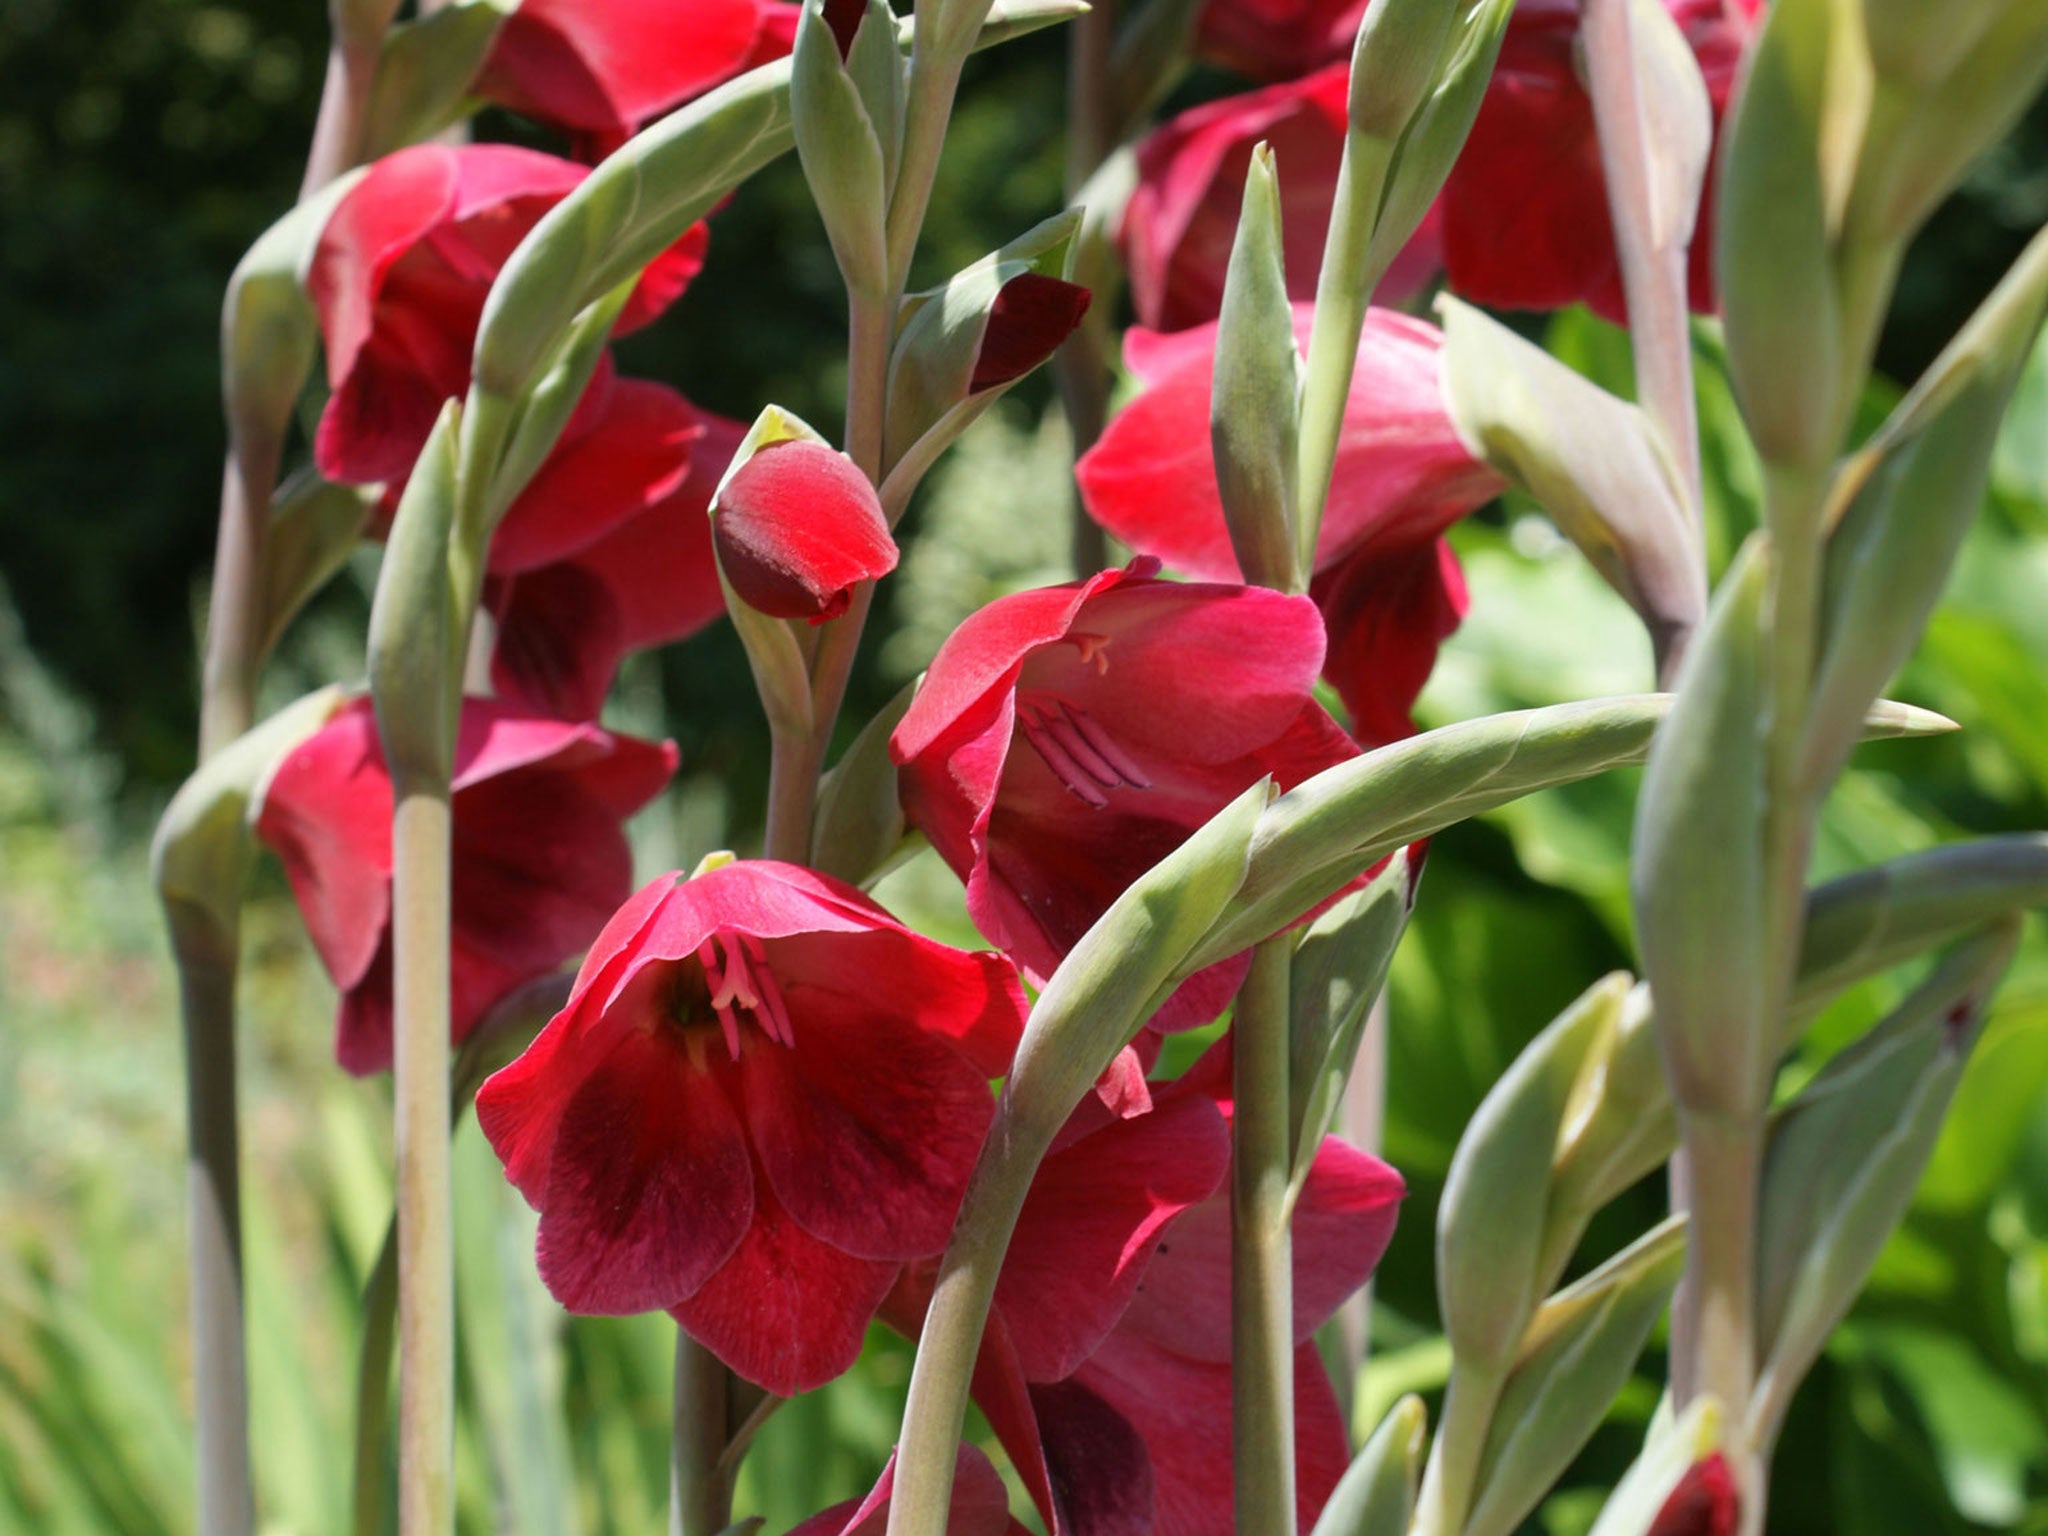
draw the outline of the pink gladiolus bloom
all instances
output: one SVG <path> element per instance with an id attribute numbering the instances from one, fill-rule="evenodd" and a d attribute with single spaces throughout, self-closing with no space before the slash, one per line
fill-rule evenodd
<path id="1" fill-rule="evenodd" d="M 1023 1536 L 1025 1528 L 1010 1517 L 1006 1490 L 999 1474 L 978 1449 L 962 1443 L 957 1456 L 946 1526 L 947 1536 Z M 895 1460 L 894 1455 L 866 1499 L 845 1502 L 800 1523 L 788 1536 L 884 1536 L 893 1490 Z"/>
<path id="2" fill-rule="evenodd" d="M 887 574 L 897 564 L 898 552 L 873 485 L 846 456 L 822 444 L 805 440 L 784 440 L 760 449 L 731 475 L 719 496 L 711 532 L 726 579 L 743 602 L 769 616 L 822 622 L 846 611 L 857 583 Z"/>
<path id="3" fill-rule="evenodd" d="M 492 679 L 498 693 L 536 711 L 568 719 L 595 719 L 625 654 L 686 638 L 724 613 L 707 513 L 710 497 L 746 430 L 741 423 L 692 408 L 695 421 L 690 440 L 687 476 L 671 494 L 563 559 L 492 582 L 487 596 L 498 627 L 492 659 Z"/>
<path id="4" fill-rule="evenodd" d="M 1194 48 L 1201 57 L 1260 80 L 1290 79 L 1349 57 L 1367 0 L 1208 0 L 1199 13 Z"/>
<path id="5" fill-rule="evenodd" d="M 1014 969 L 998 954 L 959 952 L 913 933 L 852 887 L 793 865 L 749 860 L 651 882 L 621 908 L 592 945 L 567 1004 L 522 1057 L 489 1079 L 477 1097 L 478 1119 L 514 1183 L 541 1214 L 537 1263 L 550 1291 L 573 1312 L 617 1315 L 662 1308 L 738 1373 L 783 1396 L 814 1388 L 843 1372 L 858 1355 L 864 1329 L 905 1262 L 941 1251 L 993 1110 L 987 1079 L 1006 1071 L 1025 1012 Z"/>
<path id="6" fill-rule="evenodd" d="M 578 724 L 528 717 L 494 701 L 472 699 L 464 703 L 453 777 L 452 1043 L 459 1044 L 491 1007 L 528 982 L 546 976 L 588 944 L 630 887 L 632 861 L 621 823 L 664 787 L 676 767 L 676 749 Z M 392 1062 L 391 824 L 393 793 L 368 699 L 353 702 L 280 764 L 266 790 L 255 830 L 281 858 L 315 947 L 341 994 L 336 1054 L 343 1068 L 360 1075 L 383 1070 Z"/>
<path id="7" fill-rule="evenodd" d="M 1509 308 L 1550 309 L 1582 301 L 1610 320 L 1623 321 L 1625 305 L 1591 101 L 1578 57 L 1578 0 L 1522 0 L 1511 21 L 1483 105 L 1443 192 L 1443 253 L 1451 287 L 1474 302 Z M 1706 80 L 1718 129 L 1750 27 L 1741 17 L 1756 7 L 1722 0 L 1663 0 L 1691 43 Z M 1691 307 L 1705 312 L 1714 308 L 1710 164 L 1691 252 L 1689 282 Z"/>
<path id="8" fill-rule="evenodd" d="M 331 394 L 316 431 L 315 462 L 327 478 L 352 484 L 404 479 L 446 400 L 467 393 L 476 329 L 493 279 L 530 228 L 588 174 L 584 167 L 534 151 L 498 144 L 451 146 L 431 144 L 404 149 L 377 162 L 338 203 L 320 237 L 306 280 L 320 317 Z M 651 321 L 678 296 L 702 264 L 708 233 L 699 223 L 648 268 L 618 322 L 620 334 Z"/>
<path id="9" fill-rule="evenodd" d="M 1093 1099 L 1083 1105 L 1036 1176 L 1007 1253 L 973 1380 L 973 1391 L 1054 1536 L 1227 1536 L 1231 1529 L 1229 1242 L 1227 1063 L 1219 1051 L 1162 1094 L 1151 1112 L 1116 1121 Z M 1300 1528 L 1309 1528 L 1347 1464 L 1347 1443 L 1336 1401 L 1308 1336 L 1372 1273 L 1392 1231 L 1404 1184 L 1391 1168 L 1331 1137 L 1320 1150 L 1295 1217 L 1296 1421 Z M 884 1311 L 890 1323 L 913 1335 L 929 1300 L 933 1269 L 913 1266 Z"/>
<path id="10" fill-rule="evenodd" d="M 763 28 L 762 6 L 752 0 L 525 0 L 503 22 L 476 83 L 477 93 L 537 121 L 605 142 L 621 141 L 645 123 L 751 66 Z"/>
<path id="11" fill-rule="evenodd" d="M 1374 745 L 1409 733 L 1408 711 L 1465 606 L 1463 582 L 1439 537 L 1453 522 L 1499 493 L 1499 477 L 1470 456 L 1452 425 L 1441 394 L 1440 333 L 1425 322 L 1374 308 L 1364 327 L 1318 545 L 1312 591 L 1330 636 L 1323 671 L 1345 700 L 1358 739 Z M 1199 579 L 1239 580 L 1215 478 L 1208 419 L 1217 326 L 1213 324 L 1168 336 L 1134 328 L 1126 337 L 1126 364 L 1149 386 L 1109 426 L 1076 468 L 1087 511 L 1117 538 Z M 1305 350 L 1313 311 L 1301 304 L 1294 310 L 1297 341 Z"/>
<path id="12" fill-rule="evenodd" d="M 1041 980 L 1124 889 L 1244 789 L 1269 774 L 1285 789 L 1357 751 L 1311 695 L 1323 654 L 1322 624 L 1311 601 L 1254 587 L 1168 583 L 1136 562 L 1132 568 L 999 599 L 966 620 L 942 646 L 891 743 L 907 815 L 966 885 L 968 909 L 982 932 Z M 1231 960 L 1190 979 L 1154 1022 L 1161 1028 L 1183 1027 L 1220 1013 L 1241 974 L 1242 963 Z"/>
<path id="13" fill-rule="evenodd" d="M 1726 1458 L 1717 1452 L 1688 1468 L 1653 1522 L 1646 1536 L 1734 1536 L 1739 1527 L 1739 1494 Z"/>
<path id="14" fill-rule="evenodd" d="M 1284 262 L 1290 295 L 1303 301 L 1314 298 L 1345 134 L 1349 65 L 1341 63 L 1308 76 L 1192 108 L 1154 130 L 1137 148 L 1139 181 L 1125 212 L 1120 234 L 1136 313 L 1144 327 L 1172 331 L 1214 320 L 1219 313 L 1228 260 L 1238 225 L 1247 170 L 1253 149 L 1260 140 L 1272 145 L 1279 170 Z M 1379 287 L 1380 298 L 1396 303 L 1415 292 L 1437 267 L 1434 220 L 1426 222 Z"/>

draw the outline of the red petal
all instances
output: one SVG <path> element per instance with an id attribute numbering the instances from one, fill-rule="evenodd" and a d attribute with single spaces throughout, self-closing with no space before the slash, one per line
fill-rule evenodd
<path id="1" fill-rule="evenodd" d="M 971 1445 L 962 1444 L 958 1451 L 945 1529 L 947 1536 L 1003 1536 L 1014 1528 L 1009 1516 L 1007 1492 L 1001 1478 L 983 1454 Z M 887 1526 L 896 1460 L 893 1454 L 876 1485 L 865 1499 L 845 1502 L 797 1525 L 787 1536 L 881 1536 Z"/>
<path id="2" fill-rule="evenodd" d="M 1349 54 L 1366 0 L 1208 0 L 1199 13 L 1195 48 L 1203 58 L 1258 79 L 1291 79 Z"/>
<path id="3" fill-rule="evenodd" d="M 846 1371 L 858 1358 L 867 1326 L 895 1279 L 897 1265 L 855 1258 L 809 1235 L 783 1211 L 763 1178 L 755 1181 L 757 1212 L 744 1240 L 728 1262 L 693 1294 L 669 1309 L 682 1327 L 740 1375 L 778 1395 L 790 1396 L 819 1387 Z"/>
<path id="4" fill-rule="evenodd" d="M 969 385 L 969 394 L 1004 384 L 1024 375 L 1046 360 L 1080 324 L 1093 297 L 1088 289 L 1030 271 L 1006 281 L 993 300 Z"/>
<path id="5" fill-rule="evenodd" d="M 699 1069 L 676 1046 L 635 1029 L 620 1034 L 601 1062 L 590 1071 L 561 1112 L 541 1207 L 537 1254 L 541 1276 L 557 1299 L 570 1310 L 590 1314 L 628 1314 L 669 1306 L 696 1291 L 740 1246 L 756 1213 L 755 1188 L 743 1131 L 720 1078 L 709 1065 Z"/>
<path id="6" fill-rule="evenodd" d="M 726 481 L 713 522 L 713 537 L 725 577 L 742 600 L 759 611 L 780 618 L 824 619 L 843 611 L 856 584 L 885 574 L 896 567 L 897 551 L 872 484 L 844 455 L 810 441 L 788 440 L 758 451 Z"/>
<path id="7" fill-rule="evenodd" d="M 744 67 L 754 49 L 759 20 L 754 0 L 692 0 L 685 8 L 672 0 L 608 0 L 595 6 L 584 0 L 526 0 L 502 25 L 475 87 L 480 94 L 538 121 L 570 130 L 628 132 L 672 106 L 703 92 Z"/>
<path id="8" fill-rule="evenodd" d="M 1071 1374 L 1115 1324 L 1147 1278 L 1159 1234 L 1174 1217 L 1213 1193 L 1227 1170 L 1229 1147 L 1221 1116 L 1203 1099 L 1183 1096 L 1141 1116 L 1115 1122 L 1044 1159 L 1018 1221 L 997 1287 L 995 1306 L 1001 1310 L 1024 1373 L 1035 1382 L 1057 1381 Z"/>
<path id="9" fill-rule="evenodd" d="M 1398 550 L 1361 549 L 1316 579 L 1311 591 L 1323 615 L 1330 642 L 1323 673 L 1342 697 L 1356 738 L 1370 748 L 1413 734 L 1410 710 L 1430 677 L 1440 645 L 1456 631 L 1468 604 L 1463 575 L 1448 542 L 1440 540 Z"/>
<path id="10" fill-rule="evenodd" d="M 1739 1526 L 1739 1494 L 1725 1456 L 1717 1452 L 1688 1469 L 1654 1520 L 1646 1536 L 1733 1536 Z"/>
<path id="11" fill-rule="evenodd" d="M 1155 1521 L 1156 1477 L 1146 1441 L 1128 1418 L 1078 1381 L 1031 1386 L 1030 1394 L 1058 1516 L 1056 1536 L 1146 1536 L 1158 1529 Z"/>
<path id="12" fill-rule="evenodd" d="M 799 946 L 831 944 L 830 935 L 768 942 L 766 964 L 781 986 L 795 1030 L 795 1047 L 751 1046 L 741 1060 L 748 1128 L 762 1168 L 785 1209 L 811 1235 L 857 1257 L 898 1261 L 942 1251 L 994 1108 L 985 1078 L 952 1049 L 889 1011 L 917 997 L 916 977 L 865 973 L 873 989 L 865 1005 L 796 982 L 780 957 Z M 848 969 L 858 968 L 861 941 L 854 937 L 832 945 Z"/>

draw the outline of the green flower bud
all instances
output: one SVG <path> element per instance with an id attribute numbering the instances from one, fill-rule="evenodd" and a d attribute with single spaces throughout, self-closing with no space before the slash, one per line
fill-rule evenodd
<path id="1" fill-rule="evenodd" d="M 1401 137 L 1442 79 L 1455 6 L 1443 0 L 1371 0 L 1362 15 L 1352 52 L 1347 109 L 1348 130 L 1393 142 Z"/>
<path id="2" fill-rule="evenodd" d="M 457 603 L 449 553 L 455 525 L 456 441 L 462 415 L 459 402 L 447 402 L 416 462 L 400 500 L 374 594 L 368 630 L 368 671 L 380 736 L 396 794 L 401 798 L 416 788 L 446 790 L 451 775 L 470 602 Z"/>
<path id="3" fill-rule="evenodd" d="M 1421 1400 L 1412 1394 L 1399 1399 L 1352 1462 L 1314 1525 L 1312 1536 L 1406 1536 L 1416 1501 L 1426 1445 L 1426 1411 Z"/>
<path id="4" fill-rule="evenodd" d="M 1502 1390 L 1481 1457 L 1476 1484 L 1480 1491 L 1462 1528 L 1464 1536 L 1506 1536 L 1551 1490 L 1555 1481 L 1601 1423 L 1630 1374 L 1655 1323 L 1677 1283 L 1684 1261 L 1683 1219 L 1674 1217 L 1544 1305 L 1532 1320 L 1526 1344 Z"/>
<path id="5" fill-rule="evenodd" d="M 1472 306 L 1449 298 L 1442 302 L 1446 396 L 1453 419 L 1470 449 L 1542 505 L 1603 578 L 1637 611 L 1651 636 L 1660 661 L 1693 632 L 1707 608 L 1706 572 L 1674 469 L 1645 413 L 1610 394 Z"/>
<path id="6" fill-rule="evenodd" d="M 860 36 L 872 39 L 894 28 L 883 0 L 872 0 L 858 11 L 857 31 L 853 39 L 842 39 L 828 20 L 823 0 L 811 0 L 799 20 L 792 58 L 790 113 L 798 154 L 848 290 L 874 300 L 885 293 L 888 280 L 885 228 L 890 172 L 883 142 L 849 66 L 848 46 L 858 50 Z M 899 64 L 891 36 L 885 39 L 891 68 L 883 72 L 896 81 Z M 852 7 L 835 3 L 835 13 Z"/>
<path id="7" fill-rule="evenodd" d="M 1663 1412 L 1653 1424 L 1641 1454 L 1616 1485 L 1588 1536 L 1648 1536 L 1668 1499 L 1689 1470 L 1721 1448 L 1725 1414 L 1717 1398 L 1704 1394 L 1695 1397 L 1676 1421 L 1669 1421 Z"/>
<path id="8" fill-rule="evenodd" d="M 471 86 L 515 0 L 456 0 L 384 32 L 369 101 L 364 111 L 364 163 L 408 145 L 427 141 L 465 119 L 472 107 Z"/>
<path id="9" fill-rule="evenodd" d="M 1762 1105 L 1776 1058 L 1776 1041 L 1767 1017 L 1763 859 L 1764 765 L 1758 722 L 1763 714 L 1763 603 L 1770 570 L 1769 544 L 1760 535 L 1747 543 L 1721 584 L 1705 626 L 1681 669 L 1677 700 L 1652 745 L 1636 810 L 1632 893 L 1645 974 L 1656 998 L 1657 1024 L 1676 1098 L 1683 1110 L 1746 1116 Z"/>
<path id="10" fill-rule="evenodd" d="M 1263 143 L 1255 147 L 1248 166 L 1240 222 L 1227 269 L 1217 340 L 1210 414 L 1210 434 L 1221 501 L 1233 548 L 1246 582 L 1295 593 L 1306 589 L 1306 573 L 1296 568 L 1291 520 L 1294 506 L 1301 361 L 1296 350 L 1282 253 L 1278 187 L 1272 150 Z"/>
<path id="11" fill-rule="evenodd" d="M 266 542 L 258 660 L 268 656 L 293 618 L 342 566 L 358 544 L 376 498 L 371 488 L 329 483 L 307 467 L 280 487 L 272 504 Z"/>

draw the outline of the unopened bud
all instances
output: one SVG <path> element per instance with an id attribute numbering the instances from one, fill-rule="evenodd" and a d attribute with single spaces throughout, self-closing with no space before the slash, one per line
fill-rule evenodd
<path id="1" fill-rule="evenodd" d="M 779 413 L 770 434 L 749 434 L 718 488 L 710 509 L 714 542 L 723 576 L 733 593 L 751 609 L 771 617 L 820 623 L 845 612 L 859 583 L 885 575 L 896 566 L 898 554 L 872 484 L 848 458 L 824 442 L 794 419 Z"/>
<path id="2" fill-rule="evenodd" d="M 885 36 L 889 79 L 897 78 L 893 26 L 882 0 L 863 6 L 851 0 L 811 0 L 799 22 L 792 57 L 790 112 L 799 157 L 848 288 L 870 299 L 880 296 L 887 288 L 886 221 L 889 191 L 889 167 L 880 127 L 871 114 L 849 64 L 855 52 L 868 53 L 860 45 L 867 35 Z"/>

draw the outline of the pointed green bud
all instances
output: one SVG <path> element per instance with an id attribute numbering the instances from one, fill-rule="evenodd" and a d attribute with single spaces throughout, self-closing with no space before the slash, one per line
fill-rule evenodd
<path id="1" fill-rule="evenodd" d="M 1429 731 L 1362 755 L 1312 777 L 1278 798 L 1263 817 L 1243 888 L 1226 917 L 1195 953 L 1195 970 L 1238 952 L 1295 921 L 1384 856 L 1436 831 L 1545 787 L 1575 781 L 1613 767 L 1642 761 L 1652 730 L 1669 706 L 1668 695 L 1642 695 L 1602 699 L 1491 716 Z"/>
<path id="2" fill-rule="evenodd" d="M 233 933 L 253 852 L 252 822 L 271 774 L 286 755 L 321 728 L 345 702 L 341 689 L 329 686 L 306 696 L 263 721 L 202 764 L 172 798 L 158 825 L 151 849 L 151 873 L 160 899 L 176 920 L 180 908 L 204 920 L 218 932 Z"/>
<path id="3" fill-rule="evenodd" d="M 1951 0 L 1945 5 L 1930 6 L 1923 0 L 1862 0 L 1864 33 L 1872 63 L 1880 80 L 1913 95 L 1925 94 L 1947 79 L 2009 5 L 2009 0 Z"/>
<path id="4" fill-rule="evenodd" d="M 1130 13 L 1119 28 L 1110 60 L 1108 99 L 1119 104 L 1123 123 L 1140 124 L 1154 113 L 1184 76 L 1193 44 L 1195 25 L 1202 9 L 1201 0 L 1150 0 Z"/>
<path id="5" fill-rule="evenodd" d="M 1673 466 L 1648 418 L 1471 305 L 1449 298 L 1439 303 L 1444 325 L 1445 392 L 1452 417 L 1468 448 L 1536 500 L 1602 576 L 1642 617 L 1660 662 L 1690 636 L 1705 612 L 1708 591 L 1704 564 Z"/>
<path id="6" fill-rule="evenodd" d="M 1766 1018 L 1763 856 L 1764 756 L 1759 724 L 1764 714 L 1763 604 L 1771 570 L 1769 544 L 1759 535 L 1746 544 L 1718 589 L 1706 624 L 1681 669 L 1676 702 L 1652 745 L 1637 805 L 1631 885 L 1644 972 L 1656 999 L 1658 1029 L 1678 1102 L 1694 1112 L 1746 1115 L 1761 1107 L 1777 1048 Z"/>
<path id="7" fill-rule="evenodd" d="M 819 785 L 811 861 L 812 868 L 854 884 L 869 885 L 896 860 L 907 833 L 898 791 L 898 774 L 888 746 L 890 736 L 907 711 L 922 678 L 922 673 L 870 719 Z"/>
<path id="8" fill-rule="evenodd" d="M 1026 1142 L 1039 1135 L 1048 1143 L 1079 1101 L 1167 996 L 1194 968 L 1187 958 L 1231 901 L 1244 877 L 1253 834 L 1274 787 L 1263 779 L 1237 797 L 1126 890 L 1071 949 L 1041 993 L 1024 1030 L 1004 1092 L 1008 1123 L 1023 1128 Z"/>
<path id="9" fill-rule="evenodd" d="M 866 0 L 849 49 L 843 57 L 883 156 L 885 189 L 892 195 L 901 152 L 907 63 L 899 45 L 898 21 L 887 0 Z M 835 14 L 843 3 L 850 9 L 852 0 L 835 0 Z"/>
<path id="10" fill-rule="evenodd" d="M 850 11 L 857 18 L 854 38 L 843 38 L 828 17 L 824 0 L 808 0 L 798 23 L 792 59 L 790 114 L 799 157 L 848 290 L 872 301 L 882 297 L 888 282 L 885 229 L 889 170 L 880 135 L 848 66 L 847 46 L 858 47 L 857 37 L 894 29 L 883 0 L 869 0 L 865 6 L 838 0 L 830 7 L 836 16 Z"/>
<path id="11" fill-rule="evenodd" d="M 1324 1137 L 1331 1129 L 1373 1005 L 1383 988 L 1392 957 L 1412 911 L 1422 867 L 1422 853 L 1406 848 L 1396 851 L 1366 886 L 1341 898 L 1311 924 L 1296 944 L 1290 979 L 1290 1124 L 1295 1147 L 1289 1201 L 1297 1197 Z"/>
<path id="12" fill-rule="evenodd" d="M 289 429 L 296 403 L 314 363 L 319 341 L 318 319 L 304 287 L 303 273 L 330 213 L 359 175 L 353 172 L 339 178 L 294 207 L 259 237 L 238 263 L 227 288 L 221 321 L 222 389 L 231 435 L 237 442 L 282 442 Z"/>
<path id="13" fill-rule="evenodd" d="M 1446 46 L 1457 7 L 1442 0 L 1371 0 L 1362 15 L 1352 52 L 1347 107 L 1347 130 L 1390 141 L 1398 141 L 1438 84 L 1446 61 Z"/>
<path id="14" fill-rule="evenodd" d="M 1071 282 L 1082 215 L 1071 210 L 1047 220 L 964 269 L 937 288 L 905 297 L 889 370 L 885 458 L 892 467 L 884 500 L 897 513 L 919 477 L 956 438 L 1012 385 L 1051 354 L 1079 322 L 1090 296 Z"/>
<path id="15" fill-rule="evenodd" d="M 1704 1394 L 1696 1396 L 1676 1420 L 1654 1422 L 1642 1452 L 1616 1485 L 1588 1536 L 1648 1536 L 1674 1490 L 1695 1465 L 1715 1453 L 1722 1445 L 1726 1414 L 1715 1397 Z"/>
<path id="16" fill-rule="evenodd" d="M 1368 283 L 1376 283 L 1427 215 L 1463 147 L 1485 95 L 1513 7 L 1513 0 L 1459 0 L 1463 14 L 1449 36 L 1433 87 L 1408 118 L 1387 174 L 1366 264 Z"/>
<path id="17" fill-rule="evenodd" d="M 1767 464 L 1826 465 L 1839 446 L 1847 409 L 1847 352 L 1841 330 L 1826 157 L 1847 129 L 1842 119 L 1854 111 L 1831 78 L 1830 59 L 1846 52 L 1837 34 L 1841 7 L 1832 0 L 1786 0 L 1769 8 L 1739 96 L 1724 130 L 1716 254 L 1731 376 L 1750 436 Z"/>
<path id="18" fill-rule="evenodd" d="M 1246 582 L 1290 592 L 1305 591 L 1307 573 L 1296 568 L 1291 520 L 1294 504 L 1301 361 L 1295 347 L 1291 309 L 1283 264 L 1278 182 L 1272 149 L 1262 142 L 1254 148 L 1247 171 L 1239 225 L 1227 268 L 1218 333 L 1210 412 L 1210 435 L 1220 496 L 1231 541 Z"/>
<path id="19" fill-rule="evenodd" d="M 1812 891 L 1808 901 L 1799 974 L 1794 990 L 1792 1013 L 1808 1019 L 1843 990 L 2009 912 L 2048 905 L 2048 834 L 2018 834 L 1984 838 L 1913 854 L 1836 879 Z"/>
<path id="20" fill-rule="evenodd" d="M 451 777 L 467 636 L 468 607 L 458 614 L 449 561 L 455 516 L 456 439 L 462 418 L 459 402 L 447 402 L 414 466 L 399 503 L 378 578 L 368 626 L 368 674 L 380 736 L 395 790 L 401 798 L 415 788 L 445 791 Z"/>
<path id="21" fill-rule="evenodd" d="M 426 141 L 466 119 L 473 105 L 471 87 L 506 17 L 516 5 L 516 0 L 455 0 L 385 32 L 364 121 L 364 163 L 406 146 Z"/>
<path id="22" fill-rule="evenodd" d="M 1611 1035 L 1622 992 L 1611 980 L 1584 994 L 1517 1057 L 1473 1114 L 1452 1159 L 1439 1208 L 1436 1274 L 1444 1332 L 1460 1365 L 1496 1376 L 1515 1361 L 1531 1318 L 1555 1276 L 1543 1271 L 1552 1166 L 1589 1067 Z"/>
<path id="23" fill-rule="evenodd" d="M 1846 482 L 1859 485 L 1827 547 L 1821 658 L 1803 743 L 1801 777 L 1810 794 L 1819 794 L 1845 763 L 1866 707 L 1916 648 L 1965 536 L 1980 512 L 1999 428 L 2048 307 L 2048 231 L 2037 235 L 2014 267 L 1845 472 Z"/>
<path id="24" fill-rule="evenodd" d="M 1508 1536 L 1551 1490 L 1556 1480 L 1597 1429 L 1630 1376 L 1648 1336 L 1677 1283 L 1684 1261 L 1683 1219 L 1675 1216 L 1544 1305 L 1531 1322 L 1528 1340 L 1502 1390 L 1481 1457 L 1476 1483 L 1480 1492 L 1462 1529 L 1465 1536 Z"/>
<path id="25" fill-rule="evenodd" d="M 1411 1394 L 1397 1401 L 1342 1477 L 1314 1526 L 1312 1536 L 1406 1536 L 1416 1501 L 1426 1445 L 1427 1412 L 1421 1399 Z"/>
<path id="26" fill-rule="evenodd" d="M 272 652 L 287 627 L 304 606 L 342 568 L 359 543 L 377 497 L 372 488 L 330 483 L 307 467 L 280 486 L 272 504 L 265 547 L 264 584 L 258 663 Z"/>
<path id="27" fill-rule="evenodd" d="M 1837 1056 L 1774 1121 L 1761 1177 L 1758 1228 L 1757 1339 L 1765 1364 L 1758 1385 L 1758 1415 L 1768 1442 L 1789 1398 L 1860 1291 L 1879 1253 L 1907 1211 L 1995 989 L 2017 947 L 2021 919 L 2008 915 L 1958 946 L 1894 1013 Z"/>

